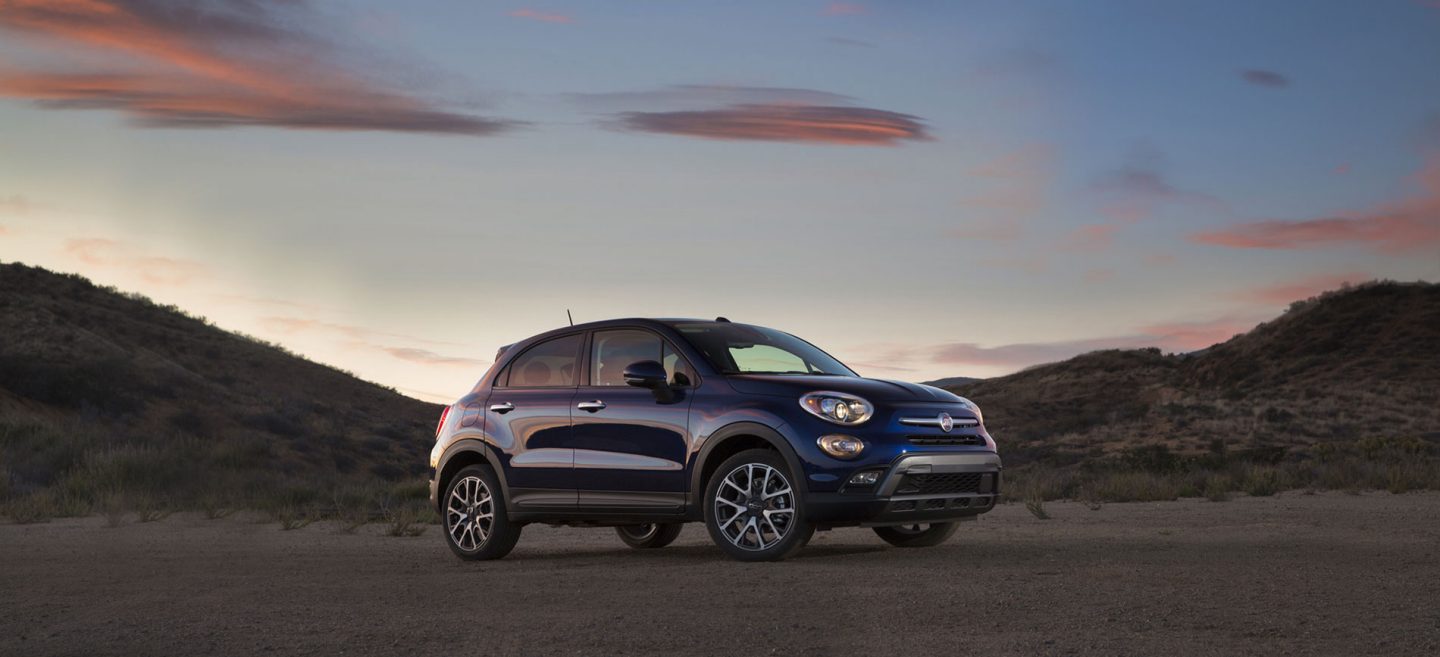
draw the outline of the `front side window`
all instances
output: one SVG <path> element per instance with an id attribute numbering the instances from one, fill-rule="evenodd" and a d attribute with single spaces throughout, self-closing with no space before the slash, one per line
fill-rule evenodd
<path id="1" fill-rule="evenodd" d="M 627 386 L 623 376 L 624 369 L 631 364 L 641 361 L 662 361 L 663 349 L 662 340 L 657 336 L 647 331 L 635 330 L 596 331 L 593 342 L 593 358 L 591 366 L 591 386 Z"/>
<path id="2" fill-rule="evenodd" d="M 534 346 L 518 357 L 509 365 L 508 387 L 575 387 L 577 383 L 577 365 L 583 334 L 576 334 L 553 339 Z"/>
<path id="3" fill-rule="evenodd" d="M 857 376 L 852 370 L 814 346 L 789 334 L 762 327 L 720 322 L 672 323 L 674 328 L 700 352 L 723 374 L 768 374 Z"/>

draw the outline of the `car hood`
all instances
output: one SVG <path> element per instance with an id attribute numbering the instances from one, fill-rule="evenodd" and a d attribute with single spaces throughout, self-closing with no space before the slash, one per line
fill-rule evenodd
<path id="1" fill-rule="evenodd" d="M 734 389 L 742 393 L 760 395 L 798 397 L 808 392 L 824 390 L 854 394 L 870 401 L 959 402 L 960 398 L 950 392 L 930 386 L 899 381 L 842 376 L 760 375 L 731 375 L 726 378 Z"/>

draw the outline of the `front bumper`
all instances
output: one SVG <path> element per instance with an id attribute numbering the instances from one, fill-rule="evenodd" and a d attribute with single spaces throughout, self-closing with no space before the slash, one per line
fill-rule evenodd
<path id="1" fill-rule="evenodd" d="M 875 485 L 861 489 L 845 487 L 838 492 L 809 493 L 805 499 L 807 518 L 821 527 L 852 525 L 877 526 L 967 520 L 993 509 L 1001 490 L 1001 460 L 994 452 L 969 452 L 965 453 L 926 453 L 901 456 L 889 465 Z"/>

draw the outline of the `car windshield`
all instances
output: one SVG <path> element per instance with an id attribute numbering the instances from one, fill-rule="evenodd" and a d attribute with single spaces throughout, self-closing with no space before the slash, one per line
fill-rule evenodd
<path id="1" fill-rule="evenodd" d="M 762 374 L 858 376 L 855 372 L 814 346 L 789 334 L 767 328 L 724 322 L 679 322 L 671 325 L 722 374 Z"/>

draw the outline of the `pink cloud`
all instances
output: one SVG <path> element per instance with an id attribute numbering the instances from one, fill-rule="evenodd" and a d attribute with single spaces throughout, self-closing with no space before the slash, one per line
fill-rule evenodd
<path id="1" fill-rule="evenodd" d="M 930 360 L 942 364 L 975 367 L 994 367 L 1012 370 L 1045 363 L 1060 361 L 1095 350 L 1156 347 L 1169 352 L 1186 352 L 1204 348 L 1226 340 L 1255 326 L 1259 320 L 1254 318 L 1228 317 L 1215 320 L 1156 324 L 1143 327 L 1131 335 L 1053 342 L 1021 343 L 988 347 L 973 343 L 951 343 L 934 348 L 930 354 Z"/>
<path id="2" fill-rule="evenodd" d="M 1367 210 L 1340 213 L 1332 217 L 1295 220 L 1269 220 L 1240 224 L 1222 229 L 1191 234 L 1189 240 L 1196 243 L 1236 248 L 1288 250 L 1322 248 L 1333 246 L 1370 246 L 1383 253 L 1397 254 L 1430 250 L 1440 243 L 1440 154 L 1430 158 L 1425 168 L 1411 178 L 1419 185 L 1419 192 L 1400 200 L 1382 203 Z"/>
<path id="3" fill-rule="evenodd" d="M 1334 168 L 1333 171 L 1336 175 L 1345 175 L 1350 173 L 1352 169 L 1352 165 L 1349 163 L 1341 163 Z"/>
<path id="4" fill-rule="evenodd" d="M 1174 264 L 1177 260 L 1175 256 L 1171 254 L 1160 253 L 1147 255 L 1143 259 L 1144 264 L 1151 266 L 1166 266 Z"/>
<path id="5" fill-rule="evenodd" d="M 543 11 L 527 8 L 520 8 L 508 12 L 508 16 L 541 22 L 567 24 L 576 22 L 572 16 L 565 14 Z"/>
<path id="6" fill-rule="evenodd" d="M 375 70 L 341 60 L 338 49 L 301 28 L 313 18 L 302 3 L 273 0 L 171 6 L 137 0 L 44 1 L 13 0 L 0 7 L 0 27 L 43 39 L 74 54 L 103 53 L 105 64 L 65 69 L 0 70 L 0 96 L 30 100 L 43 107 L 121 111 L 145 126 L 198 127 L 264 126 L 316 130 L 371 130 L 483 135 L 514 128 L 515 123 L 449 112 L 415 95 L 375 84 Z M 97 61 L 78 58 L 54 61 Z"/>
<path id="7" fill-rule="evenodd" d="M 1052 166 L 1056 155 L 1054 145 L 1037 143 L 1027 145 L 999 156 L 969 170 L 970 175 L 983 179 L 990 188 L 961 200 L 958 205 L 968 215 L 965 224 L 947 231 L 950 236 L 965 239 L 1013 240 L 1023 236 L 1030 221 L 1049 207 L 1049 193 L 1053 180 Z"/>
<path id="8" fill-rule="evenodd" d="M 821 143 L 841 145 L 893 146 L 905 141 L 925 141 L 931 139 L 919 117 L 882 110 L 861 107 L 751 104 L 711 110 L 658 112 L 629 112 L 621 115 L 617 125 L 626 130 L 688 136 L 719 140 L 746 140 Z"/>
<path id="9" fill-rule="evenodd" d="M 446 356 L 428 350 L 413 348 L 387 347 L 380 347 L 381 350 L 398 359 L 428 365 L 457 366 L 474 368 L 489 364 L 485 361 L 470 358 Z"/>
<path id="10" fill-rule="evenodd" d="M 1115 234 L 1121 226 L 1113 224 L 1095 224 L 1083 226 L 1072 232 L 1066 239 L 1061 248 L 1070 251 L 1093 251 L 1106 249 L 1113 244 Z"/>
<path id="11" fill-rule="evenodd" d="M 1360 271 L 1341 274 L 1323 274 L 1292 281 L 1263 286 L 1238 292 L 1233 297 L 1244 301 L 1268 304 L 1285 304 L 1310 298 L 1323 292 L 1336 289 L 1348 284 L 1354 284 L 1374 278 Z"/>
<path id="12" fill-rule="evenodd" d="M 832 2 L 826 7 L 822 13 L 829 16 L 842 15 L 857 15 L 867 13 L 867 9 L 863 4 L 854 3 Z"/>

